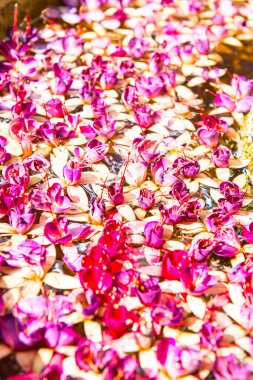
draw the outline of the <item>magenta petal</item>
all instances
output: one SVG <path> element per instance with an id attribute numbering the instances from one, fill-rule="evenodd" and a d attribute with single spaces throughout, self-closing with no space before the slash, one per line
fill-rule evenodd
<path id="1" fill-rule="evenodd" d="M 48 240 L 56 244 L 66 244 L 72 240 L 72 235 L 68 233 L 67 219 L 59 217 L 55 221 L 47 223 L 44 228 L 44 233 Z"/>
<path id="2" fill-rule="evenodd" d="M 73 241 L 82 240 L 86 239 L 90 234 L 92 231 L 93 230 L 89 227 L 91 226 L 85 226 L 81 224 L 77 223 L 73 223 L 69 225 L 68 232 L 72 235 L 72 239 Z"/>
<path id="3" fill-rule="evenodd" d="M 251 96 L 246 96 L 245 98 L 241 100 L 236 102 L 236 111 L 239 112 L 245 113 L 249 112 L 253 104 L 253 97 Z"/>
<path id="4" fill-rule="evenodd" d="M 242 226 L 242 229 L 241 234 L 244 239 L 250 244 L 253 244 L 253 221 L 248 227 Z"/>
<path id="5" fill-rule="evenodd" d="M 229 110 L 229 111 L 233 111 L 235 108 L 235 104 L 233 100 L 227 95 L 225 93 L 221 93 L 217 95 L 214 100 L 215 104 L 220 107 L 223 107 Z"/>

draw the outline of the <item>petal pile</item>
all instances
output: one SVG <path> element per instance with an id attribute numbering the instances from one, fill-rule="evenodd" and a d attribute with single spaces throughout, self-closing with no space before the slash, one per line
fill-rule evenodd
<path id="1" fill-rule="evenodd" d="M 253 82 L 247 64 L 252 63 L 253 5 L 251 0 L 64 0 L 60 7 L 49 7 L 42 12 L 38 26 L 27 16 L 19 26 L 14 24 L 6 39 L 0 42 L 0 338 L 0 377 L 9 380 L 171 380 L 249 380 L 253 378 L 253 262 L 252 162 Z"/>

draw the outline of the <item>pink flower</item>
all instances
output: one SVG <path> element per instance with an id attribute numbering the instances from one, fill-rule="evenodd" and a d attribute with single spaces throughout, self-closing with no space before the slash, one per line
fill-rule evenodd
<path id="1" fill-rule="evenodd" d="M 198 125 L 202 125 L 207 129 L 210 131 L 215 130 L 219 133 L 221 133 L 226 132 L 226 131 L 228 128 L 228 123 L 225 121 L 217 118 L 216 116 L 203 114 L 201 117 L 202 121 L 197 123 Z"/>
<path id="2" fill-rule="evenodd" d="M 241 99 L 242 98 L 251 95 L 253 90 L 253 81 L 251 80 L 247 80 L 244 76 L 234 75 L 231 81 L 231 86 L 235 91 L 237 97 Z"/>
<path id="3" fill-rule="evenodd" d="M 105 227 L 104 228 L 103 233 L 99 240 L 99 244 L 101 244 L 97 247 L 101 248 L 112 257 L 116 257 L 120 256 L 121 257 L 123 253 L 127 256 L 127 251 L 126 236 L 128 229 L 128 228 L 124 226 L 119 222 L 113 219 L 109 219 L 106 223 Z"/>
<path id="4" fill-rule="evenodd" d="M 200 295 L 217 283 L 217 280 L 212 276 L 208 274 L 208 268 L 206 265 L 202 264 L 193 264 L 189 267 L 186 267 L 182 269 L 181 276 L 181 280 L 187 292 L 194 295 Z"/>
<path id="5" fill-rule="evenodd" d="M 8 166 L 3 168 L 3 174 L 6 179 L 9 183 L 14 184 L 20 185 L 25 187 L 28 185 L 30 178 L 27 170 L 23 164 L 17 162 Z"/>
<path id="6" fill-rule="evenodd" d="M 251 96 L 253 87 L 253 81 L 248 81 L 245 77 L 241 76 L 234 76 L 231 81 L 231 87 L 233 91 L 233 95 L 229 95 L 224 92 L 221 92 L 215 97 L 214 102 L 219 106 L 226 108 L 230 111 L 233 111 L 245 113 L 249 111 L 252 105 L 253 96 Z"/>
<path id="7" fill-rule="evenodd" d="M 100 115 L 99 117 L 95 118 L 93 125 L 93 127 L 95 131 L 98 135 L 103 137 L 107 139 L 109 139 L 115 134 L 116 130 L 116 120 L 111 119 L 104 115 Z"/>
<path id="8" fill-rule="evenodd" d="M 220 146 L 213 150 L 211 158 L 213 163 L 216 167 L 221 168 L 228 167 L 229 163 L 229 161 L 231 154 L 231 150 L 224 146 Z"/>
<path id="9" fill-rule="evenodd" d="M 99 298 L 96 294 L 95 296 L 95 292 L 90 289 L 87 289 L 85 292 L 85 306 L 83 310 L 83 314 L 87 317 L 91 317 L 95 315 L 96 314 L 100 303 Z"/>
<path id="10" fill-rule="evenodd" d="M 182 208 L 182 215 L 185 216 L 186 220 L 189 220 L 194 219 L 198 217 L 199 213 L 203 208 L 203 206 L 199 201 L 195 200 L 190 200 L 186 202 L 185 203 Z"/>
<path id="11" fill-rule="evenodd" d="M 240 316 L 242 320 L 246 326 L 247 329 L 251 331 L 253 327 L 253 306 L 252 304 L 248 305 L 245 303 L 241 306 L 240 315 Z M 248 290 L 252 292 L 252 287 Z M 253 371 L 253 368 L 252 369 Z"/>
<path id="12" fill-rule="evenodd" d="M 214 242 L 209 239 L 201 239 L 194 241 L 189 251 L 189 255 L 193 257 L 194 257 L 195 260 L 199 261 L 203 261 L 207 259 L 214 250 L 215 246 Z"/>
<path id="13" fill-rule="evenodd" d="M 170 94 L 173 87 L 174 88 L 176 85 L 176 71 L 171 69 L 165 72 L 161 72 L 159 76 L 163 83 L 163 85 L 166 91 Z"/>
<path id="14" fill-rule="evenodd" d="M 156 183 L 161 186 L 172 186 L 177 180 L 176 176 L 172 175 L 173 174 L 168 173 L 169 165 L 167 161 L 164 157 L 163 157 L 151 165 L 151 173 L 153 178 L 155 182 Z"/>
<path id="15" fill-rule="evenodd" d="M 195 372 L 198 368 L 201 362 L 200 353 L 198 350 L 186 347 L 180 348 L 182 347 L 178 346 L 173 338 L 164 338 L 158 343 L 157 350 L 157 359 L 166 370 L 168 374 L 171 378 L 175 378 L 182 377 L 188 374 Z"/>
<path id="16" fill-rule="evenodd" d="M 86 125 L 84 126 L 80 126 L 80 130 L 83 135 L 88 139 L 92 139 L 96 137 L 97 135 L 97 134 L 94 128 L 90 125 Z"/>
<path id="17" fill-rule="evenodd" d="M 115 272 L 115 277 L 114 284 L 119 292 L 123 294 L 132 294 L 135 292 L 134 285 L 138 280 L 139 282 L 139 274 L 135 271 L 132 269 L 128 269 L 130 270 L 120 271 L 116 273 Z"/>
<path id="18" fill-rule="evenodd" d="M 10 159 L 11 159 L 11 155 L 9 152 L 8 154 L 5 148 L 4 148 L 7 144 L 7 139 L 5 137 L 1 136 L 0 137 L 0 164 L 2 164 Z"/>
<path id="19" fill-rule="evenodd" d="M 153 191 L 145 188 L 141 189 L 139 194 L 138 201 L 139 205 L 142 209 L 147 210 L 153 207 L 155 203 L 155 196 Z"/>
<path id="20" fill-rule="evenodd" d="M 123 203 L 124 203 L 123 187 L 121 183 L 114 182 L 107 187 L 109 201 L 115 206 L 119 205 Z"/>
<path id="21" fill-rule="evenodd" d="M 214 148 L 218 145 L 219 135 L 216 129 L 208 130 L 207 128 L 203 127 L 199 129 L 198 128 L 197 134 L 200 142 L 205 145 L 209 146 L 210 148 Z"/>
<path id="22" fill-rule="evenodd" d="M 200 332 L 200 339 L 201 345 L 212 350 L 216 348 L 221 340 L 223 335 L 222 332 L 222 330 L 214 326 L 215 325 L 209 322 L 207 322 L 203 324 L 203 325 Z"/>
<path id="23" fill-rule="evenodd" d="M 49 380 L 59 379 L 60 380 L 67 380 L 67 376 L 63 374 L 63 367 L 62 363 L 64 358 L 64 355 L 63 354 L 55 353 L 54 354 L 48 365 L 44 368 L 42 374 L 41 372 L 41 376 L 42 378 L 46 378 Z"/>
<path id="24" fill-rule="evenodd" d="M 103 318 L 104 316 L 104 321 L 109 330 L 110 330 L 115 334 L 118 336 L 125 332 L 133 323 L 134 314 L 133 311 L 128 311 L 128 310 L 124 305 L 120 305 L 113 304 L 109 305 L 108 305 L 104 313 Z"/>
<path id="25" fill-rule="evenodd" d="M 97 197 L 95 198 L 93 198 L 90 203 L 90 214 L 92 219 L 100 223 L 105 216 L 106 210 L 105 201 Z"/>
<path id="26" fill-rule="evenodd" d="M 32 213 L 30 208 L 26 205 L 21 207 L 17 207 L 15 211 L 10 211 L 9 216 L 9 222 L 12 227 L 17 233 L 21 234 L 25 234 L 30 230 L 34 223 L 36 218 L 36 214 Z"/>
<path id="27" fill-rule="evenodd" d="M 73 185 L 78 184 L 81 178 L 82 170 L 80 163 L 72 159 L 68 163 L 64 165 L 63 170 L 63 176 L 67 182 L 68 184 Z"/>
<path id="28" fill-rule="evenodd" d="M 138 105 L 134 107 L 134 117 L 136 121 L 137 124 L 141 126 L 140 127 L 144 129 L 148 129 L 154 122 L 154 115 L 152 110 L 150 106 L 147 105 L 143 106 L 138 106 Z"/>
<path id="29" fill-rule="evenodd" d="M 226 94 L 222 92 L 217 95 L 216 96 L 214 100 L 215 104 L 220 107 L 224 107 L 225 108 L 231 112 L 233 112 L 235 109 L 235 104 L 233 100 Z"/>
<path id="30" fill-rule="evenodd" d="M 17 306 L 17 318 L 22 328 L 22 329 L 19 335 L 20 339 L 28 346 L 36 344 L 44 338 L 47 346 L 52 348 L 73 343 L 77 339 L 77 334 L 68 327 L 64 322 L 60 322 L 59 319 L 70 314 L 73 310 L 72 303 L 64 296 L 56 296 L 52 299 L 46 299 L 41 296 L 36 297 L 32 297 L 24 299 L 21 299 Z M 50 310 L 50 317 L 48 314 L 48 310 Z"/>
<path id="31" fill-rule="evenodd" d="M 34 343 L 32 339 L 28 341 L 24 342 L 20 336 L 22 329 L 22 327 L 18 320 L 10 313 L 0 316 L 0 332 L 2 341 L 8 346 L 12 348 L 12 349 L 23 350 L 33 346 Z M 25 379 L 23 378 L 23 380 L 27 380 Z"/>
<path id="32" fill-rule="evenodd" d="M 124 378 L 124 380 L 133 380 L 137 379 L 138 360 L 131 356 L 127 356 L 123 358 L 119 358 L 115 364 L 115 359 L 111 364 L 111 359 L 108 363 L 108 367 L 105 371 L 105 376 L 102 380 L 112 380 L 116 379 L 120 372 Z"/>
<path id="33" fill-rule="evenodd" d="M 217 243 L 216 244 L 214 247 L 214 252 L 217 256 L 226 257 L 235 257 L 235 256 L 238 252 L 238 248 L 227 243 L 222 241 L 221 241 Z"/>
<path id="34" fill-rule="evenodd" d="M 60 324 L 58 325 L 49 321 L 46 325 L 44 337 L 47 347 L 54 348 L 68 345 L 76 341 L 79 336 L 76 332 L 75 332 L 69 327 Z"/>
<path id="35" fill-rule="evenodd" d="M 136 71 L 135 64 L 130 60 L 124 60 L 124 61 L 120 63 L 120 67 L 119 67 L 121 72 L 124 77 L 124 78 L 133 77 Z"/>
<path id="36" fill-rule="evenodd" d="M 149 98 L 152 98 L 158 96 L 161 92 L 163 88 L 163 84 L 160 78 L 158 77 L 149 77 L 141 76 L 136 80 L 135 85 L 138 93 Z"/>
<path id="37" fill-rule="evenodd" d="M 188 199 L 189 195 L 189 191 L 184 181 L 182 180 L 177 180 L 172 186 L 172 187 L 169 194 L 174 198 L 180 203 L 182 203 Z"/>
<path id="38" fill-rule="evenodd" d="M 23 165 L 30 170 L 31 170 L 37 173 L 45 172 L 48 167 L 49 169 L 50 164 L 49 161 L 42 156 L 38 155 L 32 155 L 32 156 L 25 158 L 23 162 Z"/>
<path id="39" fill-rule="evenodd" d="M 101 97 L 97 96 L 92 99 L 91 104 L 92 110 L 95 118 L 102 116 L 106 116 L 107 115 L 108 107 L 107 105 Z"/>
<path id="40" fill-rule="evenodd" d="M 103 71 L 99 78 L 99 83 L 102 89 L 108 90 L 114 88 L 118 81 L 117 75 L 117 71 L 113 69 L 105 69 L 107 70 Z"/>
<path id="41" fill-rule="evenodd" d="M 159 285 L 158 280 L 154 278 L 150 278 L 150 279 L 142 281 L 139 286 L 136 290 L 136 292 L 140 300 L 144 305 L 148 306 L 152 306 L 158 303 L 161 295 L 161 289 Z"/>
<path id="42" fill-rule="evenodd" d="M 66 244 L 72 241 L 84 240 L 90 234 L 92 230 L 89 226 L 84 226 L 79 223 L 73 223 L 69 225 L 68 221 L 66 217 L 58 217 L 51 222 L 46 223 L 44 229 L 44 233 L 48 240 L 55 244 Z"/>
<path id="43" fill-rule="evenodd" d="M 144 56 L 146 52 L 149 45 L 149 43 L 145 40 L 139 38 L 133 37 L 129 42 L 128 44 L 129 54 L 131 57 L 139 59 L 140 58 Z"/>
<path id="44" fill-rule="evenodd" d="M 173 207 L 168 208 L 162 204 L 159 208 L 159 209 L 163 223 L 169 225 L 173 225 L 181 221 L 183 217 L 183 214 L 181 209 L 180 206 L 176 205 L 172 206 Z"/>
<path id="45" fill-rule="evenodd" d="M 250 379 L 250 375 L 252 372 L 252 368 L 249 364 L 245 363 L 239 362 L 238 358 L 233 354 L 231 354 L 227 356 L 221 356 L 217 357 L 213 368 L 213 372 L 217 380 L 248 380 Z"/>
<path id="46" fill-rule="evenodd" d="M 182 307 L 178 307 L 174 299 L 170 298 L 166 301 L 166 305 L 162 305 L 160 304 L 156 305 L 152 308 L 151 315 L 153 322 L 154 323 L 163 326 L 177 327 L 182 324 L 183 320 L 183 313 L 184 309 Z"/>
<path id="47" fill-rule="evenodd" d="M 62 47 L 66 55 L 73 55 L 76 57 L 77 57 L 82 54 L 83 50 L 83 42 L 79 35 L 77 34 L 73 35 L 70 35 L 63 37 L 61 41 L 62 43 Z"/>
<path id="48" fill-rule="evenodd" d="M 166 241 L 162 239 L 163 235 L 163 228 L 159 222 L 153 221 L 151 222 L 146 223 L 144 229 L 145 241 L 148 246 L 154 248 L 161 248 L 165 242 Z"/>
<path id="49" fill-rule="evenodd" d="M 181 272 L 183 268 L 190 266 L 190 259 L 188 253 L 182 250 L 177 250 L 173 251 L 167 250 L 163 258 L 162 263 L 162 276 L 167 279 L 170 280 L 179 280 L 180 278 Z"/>
<path id="50" fill-rule="evenodd" d="M 53 70 L 55 78 L 54 89 L 55 87 L 55 92 L 57 95 L 61 95 L 66 93 L 69 89 L 73 81 L 72 77 L 68 70 L 65 70 L 65 69 L 61 67 L 59 63 L 55 63 L 53 67 Z"/>
<path id="51" fill-rule="evenodd" d="M 100 141 L 96 139 L 91 139 L 87 145 L 86 145 L 84 158 L 85 160 L 88 164 L 92 164 L 100 161 L 103 160 L 108 149 L 107 145 Z"/>
<path id="52" fill-rule="evenodd" d="M 112 280 L 111 275 L 107 273 L 99 267 L 94 265 L 94 266 L 87 269 L 82 269 L 79 273 L 79 278 L 82 286 L 85 290 L 89 289 L 100 295 L 107 294 L 110 290 L 112 286 Z"/>
<path id="53" fill-rule="evenodd" d="M 45 103 L 45 109 L 48 114 L 53 117 L 62 118 L 63 118 L 65 113 L 64 110 L 63 105 L 59 98 L 54 98 L 56 99 L 49 100 L 49 101 Z"/>
<path id="54" fill-rule="evenodd" d="M 69 209 L 71 205 L 70 201 L 64 194 L 63 196 L 63 191 L 62 187 L 59 183 L 55 183 L 47 189 L 47 192 L 37 189 L 32 190 L 30 194 L 30 198 L 33 206 L 36 210 L 40 210 L 47 211 L 54 213 L 61 213 Z"/>
<path id="55" fill-rule="evenodd" d="M 169 56 L 165 53 L 159 53 L 157 52 L 153 54 L 149 61 L 149 69 L 155 74 L 157 74 L 162 71 L 162 70 L 164 66 L 168 66 L 170 62 L 170 60 Z"/>
<path id="56" fill-rule="evenodd" d="M 228 214 L 221 209 L 213 209 L 212 213 L 206 217 L 206 220 L 205 220 L 208 231 L 215 232 L 221 227 L 230 228 L 234 227 L 236 225 L 236 221 L 234 217 L 233 216 Z"/>
<path id="57" fill-rule="evenodd" d="M 178 157 L 174 162 L 172 168 L 177 170 L 178 174 L 179 174 L 186 178 L 193 178 L 199 173 L 200 169 L 200 167 L 198 161 L 194 160 L 190 160 L 182 156 L 180 157 Z"/>
<path id="58" fill-rule="evenodd" d="M 101 344 L 93 342 L 93 341 L 87 338 L 82 338 L 78 343 L 75 353 L 75 360 L 78 367 L 83 370 L 88 371 L 92 370 L 93 371 L 97 371 L 96 360 L 97 362 L 99 351 L 100 353 L 101 348 Z"/>
<path id="59" fill-rule="evenodd" d="M 246 227 L 247 226 L 242 226 L 242 229 L 241 234 L 244 239 L 250 244 L 253 244 L 253 222 L 252 222 Z"/>
<path id="60" fill-rule="evenodd" d="M 32 265 L 36 265 L 41 266 L 45 262 L 46 254 L 46 249 L 34 240 L 26 239 L 18 245 L 18 247 L 10 249 L 6 256 L 5 261 L 9 266 L 14 267 L 21 267 L 27 265 L 27 264 Z"/>
<path id="61" fill-rule="evenodd" d="M 230 195 L 225 198 L 220 198 L 218 201 L 219 205 L 226 213 L 230 213 L 231 214 L 235 213 L 242 207 L 243 203 L 243 195 Z"/>
<path id="62" fill-rule="evenodd" d="M 238 185 L 235 183 L 229 181 L 225 181 L 220 184 L 220 190 L 223 195 L 227 198 L 229 196 L 239 195 L 243 197 L 244 193 L 241 193 L 241 191 Z"/>
<path id="63" fill-rule="evenodd" d="M 131 107 L 135 105 L 136 104 L 138 99 L 136 93 L 136 89 L 134 88 L 136 87 L 126 86 L 124 90 L 122 95 L 122 99 L 124 103 L 127 107 Z M 138 119 L 139 121 L 137 114 L 134 113 L 135 119 L 136 119 L 138 123 Z M 151 108 L 150 111 L 151 113 Z M 145 116 L 145 113 L 144 114 Z"/>
<path id="64" fill-rule="evenodd" d="M 195 47 L 198 52 L 199 53 L 205 55 L 207 55 L 209 52 L 210 45 L 210 41 L 206 38 L 204 39 L 197 39 L 195 43 Z"/>
<path id="65" fill-rule="evenodd" d="M 238 236 L 234 229 L 235 228 L 229 228 L 225 229 L 217 230 L 214 235 L 214 240 L 219 243 L 220 247 L 215 247 L 219 249 L 221 253 L 222 252 L 222 248 L 224 248 L 224 255 L 227 249 L 229 253 L 229 250 L 232 254 L 232 251 L 237 252 L 240 248 L 240 241 Z"/>
<path id="66" fill-rule="evenodd" d="M 159 143 L 155 141 L 150 140 L 146 139 L 145 139 L 144 135 L 143 137 L 134 139 L 133 141 L 134 153 L 135 157 L 136 155 L 136 160 L 140 161 L 144 161 L 149 164 L 154 161 L 158 158 L 160 154 L 157 150 Z"/>

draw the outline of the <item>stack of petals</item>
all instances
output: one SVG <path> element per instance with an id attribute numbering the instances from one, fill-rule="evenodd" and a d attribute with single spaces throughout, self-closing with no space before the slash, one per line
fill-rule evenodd
<path id="1" fill-rule="evenodd" d="M 38 26 L 27 17 L 17 26 L 17 5 L 14 12 L 14 23 L 7 36 L 0 44 L 0 354 L 0 380 L 253 380 L 253 284 L 252 137 L 246 130 L 252 130 L 253 114 L 253 78 L 246 59 L 252 59 L 253 19 L 253 4 L 251 0 L 64 0 L 59 8 L 50 7 L 43 11 Z"/>

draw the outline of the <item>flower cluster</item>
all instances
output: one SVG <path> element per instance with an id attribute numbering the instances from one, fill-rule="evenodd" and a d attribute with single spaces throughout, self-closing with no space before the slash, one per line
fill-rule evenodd
<path id="1" fill-rule="evenodd" d="M 0 291 L 0 377 L 9 380 L 155 380 L 183 379 L 251 380 L 253 373 L 253 230 L 251 157 L 245 147 L 243 132 L 253 120 L 253 81 L 246 69 L 226 57 L 246 53 L 251 49 L 253 12 L 252 1 L 213 0 L 63 0 L 62 6 L 48 8 L 41 13 L 42 23 L 37 29 L 27 16 L 18 28 L 16 7 L 13 27 L 5 40 L 0 42 Z M 247 144 L 251 144 L 251 136 L 246 135 Z"/>

